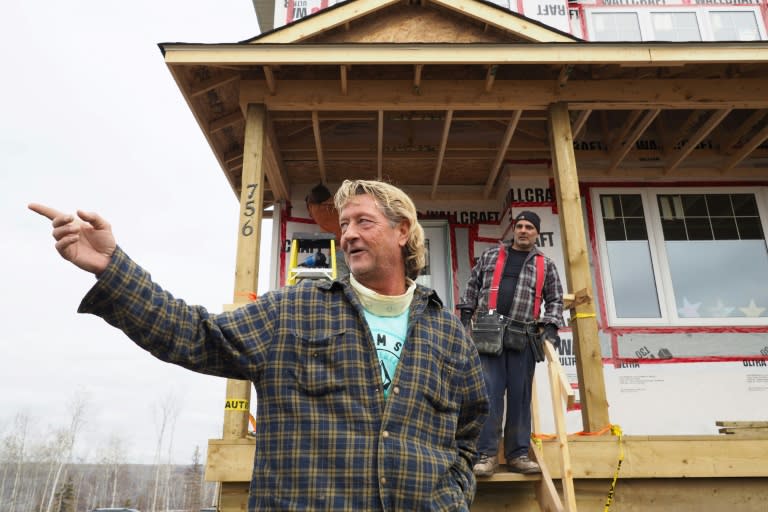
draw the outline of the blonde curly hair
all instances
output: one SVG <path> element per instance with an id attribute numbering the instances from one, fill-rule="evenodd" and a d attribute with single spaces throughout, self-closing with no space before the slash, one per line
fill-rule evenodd
<path id="1" fill-rule="evenodd" d="M 417 218 L 417 213 L 414 203 L 407 194 L 400 189 L 388 183 L 372 180 L 345 180 L 336 192 L 334 198 L 334 205 L 339 212 L 354 196 L 368 194 L 374 199 L 378 207 L 389 221 L 391 226 L 394 227 L 404 220 L 409 224 L 408 240 L 403 249 L 406 276 L 411 279 L 416 279 L 426 264 L 426 254 L 424 232 Z"/>

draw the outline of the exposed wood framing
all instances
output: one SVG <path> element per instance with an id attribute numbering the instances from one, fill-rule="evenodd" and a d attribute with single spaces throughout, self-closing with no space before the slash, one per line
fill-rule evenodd
<path id="1" fill-rule="evenodd" d="M 584 290 L 593 297 L 591 275 L 580 196 L 577 170 L 567 104 L 557 103 L 549 108 L 549 134 L 557 204 L 560 208 L 559 214 L 568 290 Z M 600 344 L 594 304 L 578 305 L 573 311 L 571 319 L 582 410 L 582 422 L 585 431 L 597 432 L 610 423 L 606 395 Z"/>
<path id="2" fill-rule="evenodd" d="M 574 65 L 567 64 L 562 66 L 558 75 L 557 82 L 558 89 L 559 89 L 565 86 L 573 70 Z"/>
<path id="3" fill-rule="evenodd" d="M 266 176 L 276 201 L 290 200 L 290 192 L 289 181 L 285 173 L 280 148 L 277 141 L 272 120 L 269 116 L 266 125 L 267 132 L 265 158 L 267 163 L 265 171 Z"/>
<path id="4" fill-rule="evenodd" d="M 262 68 L 265 76 L 265 80 L 270 94 L 273 95 L 276 93 L 276 80 L 271 66 L 263 66 Z"/>
<path id="5" fill-rule="evenodd" d="M 346 96 L 348 92 L 348 66 L 344 65 L 340 65 L 340 77 L 341 93 Z"/>
<path id="6" fill-rule="evenodd" d="M 768 116 L 768 109 L 761 109 L 753 112 L 743 123 L 721 142 L 721 147 L 724 152 L 728 153 L 732 151 L 736 145 L 740 143 L 744 137 L 758 125 L 758 123 L 766 123 Z"/>
<path id="7" fill-rule="evenodd" d="M 624 158 L 634 147 L 636 142 L 642 135 L 662 110 L 659 109 L 647 110 L 627 138 L 615 151 L 611 152 L 611 159 L 608 170 L 610 174 L 615 170 Z"/>
<path id="8" fill-rule="evenodd" d="M 549 45 L 513 44 L 487 44 L 457 43 L 448 45 L 436 44 L 403 44 L 385 43 L 374 45 L 355 43 L 341 45 L 323 44 L 268 45 L 260 44 L 242 45 L 164 44 L 165 58 L 167 64 L 230 65 L 355 65 L 360 64 L 383 65 L 443 64 L 447 65 L 472 63 L 476 65 L 507 64 L 570 65 L 591 64 L 635 66 L 641 65 L 670 66 L 723 63 L 744 64 L 765 62 L 768 58 L 768 46 L 759 41 L 740 43 L 716 43 L 683 45 L 663 43 L 653 43 L 628 45 L 619 43 L 572 43 L 555 47 Z M 367 0 L 356 0 L 351 6 Z M 381 0 L 380 4 L 390 3 Z M 267 42 L 263 39 L 257 43 Z M 734 78 L 727 81 L 742 79 Z"/>
<path id="9" fill-rule="evenodd" d="M 240 221 L 238 227 L 238 237 L 233 302 L 238 305 L 248 302 L 258 287 L 260 237 L 263 205 L 264 169 L 264 159 L 266 112 L 264 105 L 248 105 L 246 117 L 245 138 L 243 153 L 242 185 L 240 199 Z M 226 409 L 224 415 L 223 439 L 241 439 L 246 437 L 249 411 L 247 406 L 243 409 Z M 250 404 L 251 385 L 249 381 L 227 379 L 225 400 Z"/>
<path id="10" fill-rule="evenodd" d="M 489 92 L 492 90 L 493 86 L 499 66 L 495 64 L 488 65 L 485 82 L 485 89 L 484 87 L 485 92 Z"/>
<path id="11" fill-rule="evenodd" d="M 579 136 L 586 125 L 587 121 L 592 113 L 592 109 L 587 109 L 579 112 L 577 117 L 573 124 L 572 131 L 573 138 L 575 139 Z"/>
<path id="12" fill-rule="evenodd" d="M 506 153 L 515 131 L 522 113 L 522 111 L 518 110 L 513 115 L 512 119 L 509 120 L 502 140 L 498 148 L 496 156 L 490 170 L 489 176 L 486 182 L 483 195 L 486 199 L 489 197 L 502 166 Z"/>
<path id="13" fill-rule="evenodd" d="M 445 115 L 442 134 L 432 183 L 431 197 L 434 198 L 437 196 L 437 189 L 443 164 L 443 159 L 445 155 L 449 134 L 453 116 L 453 110 L 448 110 Z"/>
<path id="14" fill-rule="evenodd" d="M 723 172 L 727 172 L 737 165 L 768 138 L 768 124 L 759 131 L 726 161 L 722 169 Z"/>
<path id="15" fill-rule="evenodd" d="M 688 138 L 683 147 L 669 157 L 663 173 L 667 174 L 674 170 L 694 149 L 700 142 L 714 130 L 731 111 L 731 109 L 722 109 L 711 113 L 709 117 L 699 128 L 695 133 Z"/>
<path id="16" fill-rule="evenodd" d="M 423 64 L 416 64 L 414 67 L 413 90 L 413 93 L 418 95 L 421 94 L 421 85 L 423 68 Z"/>
<path id="17" fill-rule="evenodd" d="M 189 88 L 188 95 L 189 98 L 194 98 L 202 95 L 208 92 L 240 79 L 240 73 L 235 73 L 222 76 L 216 77 L 194 84 Z"/>
<path id="18" fill-rule="evenodd" d="M 325 163 L 319 120 L 319 116 L 317 111 L 312 111 L 312 124 L 316 149 L 317 162 L 321 180 L 322 183 L 326 183 L 327 179 L 326 176 Z"/>
<path id="19" fill-rule="evenodd" d="M 237 123 L 243 122 L 244 118 L 241 110 L 237 108 L 237 110 L 228 114 L 218 118 L 211 121 L 209 125 L 208 132 L 212 134 L 225 128 L 233 125 Z"/>
<path id="20" fill-rule="evenodd" d="M 572 80 L 555 95 L 552 80 L 495 80 L 494 94 L 477 94 L 485 89 L 485 81 L 430 80 L 428 91 L 422 90 L 420 95 L 412 94 L 413 82 L 397 80 L 360 80 L 347 96 L 341 94 L 337 80 L 312 82 L 312 95 L 307 95 L 307 83 L 299 81 L 282 81 L 279 94 L 271 96 L 264 81 L 242 81 L 240 89 L 240 103 L 264 102 L 270 110 L 338 110 L 357 111 L 370 110 L 370 98 L 377 98 L 377 107 L 387 110 L 443 110 L 447 107 L 455 110 L 506 110 L 521 109 L 544 110 L 553 102 L 566 99 L 574 110 L 592 109 L 625 110 L 665 108 L 687 109 L 698 108 L 716 109 L 731 108 L 768 108 L 768 79 L 735 79 L 724 86 L 718 81 L 690 79 L 671 82 L 660 80 L 616 80 L 594 81 Z"/>

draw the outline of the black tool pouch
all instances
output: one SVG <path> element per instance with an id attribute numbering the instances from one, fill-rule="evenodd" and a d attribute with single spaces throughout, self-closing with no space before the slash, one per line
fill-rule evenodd
<path id="1" fill-rule="evenodd" d="M 505 331 L 506 323 L 500 315 L 493 313 L 479 314 L 476 319 L 471 322 L 471 336 L 480 354 L 498 356 L 502 353 L 504 347 Z"/>
<path id="2" fill-rule="evenodd" d="M 533 338 L 538 335 L 537 327 L 535 323 L 527 323 L 515 321 L 516 320 L 506 319 L 506 326 L 504 338 L 504 348 L 519 351 L 525 350 L 529 343 L 533 342 Z"/>

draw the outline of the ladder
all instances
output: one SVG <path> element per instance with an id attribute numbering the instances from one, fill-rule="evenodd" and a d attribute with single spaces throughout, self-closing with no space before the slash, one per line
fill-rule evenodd
<path id="1" fill-rule="evenodd" d="M 289 267 L 287 275 L 287 285 L 293 285 L 303 279 L 327 279 L 332 280 L 337 277 L 335 235 L 331 233 L 303 233 L 297 232 L 292 235 L 290 251 Z M 299 261 L 300 255 L 307 255 L 303 260 Z"/>

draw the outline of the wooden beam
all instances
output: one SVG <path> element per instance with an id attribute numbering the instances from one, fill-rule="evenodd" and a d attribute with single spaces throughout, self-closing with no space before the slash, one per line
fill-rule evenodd
<path id="1" fill-rule="evenodd" d="M 435 168 L 433 178 L 431 196 L 434 199 L 437 195 L 437 188 L 441 172 L 449 134 L 453 116 L 453 110 L 448 110 L 445 116 L 443 129 Z"/>
<path id="2" fill-rule="evenodd" d="M 414 94 L 419 95 L 421 94 L 421 85 L 423 68 L 423 64 L 416 64 L 414 67 L 413 91 Z"/>
<path id="3" fill-rule="evenodd" d="M 503 138 L 498 148 L 496 156 L 492 165 L 489 171 L 489 176 L 484 189 L 484 197 L 488 198 L 490 195 L 502 166 L 506 153 L 513 136 L 521 115 L 523 111 L 519 110 L 514 113 L 512 118 L 508 122 Z"/>
<path id="4" fill-rule="evenodd" d="M 629 113 L 626 120 L 621 125 L 620 129 L 614 133 L 612 137 L 603 140 L 606 140 L 609 151 L 614 152 L 619 150 L 623 145 L 623 144 L 630 132 L 642 115 L 642 110 L 636 110 Z"/>
<path id="5" fill-rule="evenodd" d="M 588 295 L 593 296 L 591 275 L 579 188 L 579 184 L 567 103 L 556 103 L 549 108 L 550 145 L 560 224 L 568 290 L 586 289 Z M 610 423 L 608 411 L 601 351 L 595 310 L 591 304 L 577 306 L 572 314 L 571 319 L 582 410 L 582 420 L 584 431 L 597 432 Z"/>
<path id="6" fill-rule="evenodd" d="M 346 96 L 348 93 L 348 66 L 344 65 L 340 65 L 340 75 L 341 93 Z"/>
<path id="7" fill-rule="evenodd" d="M 688 138 L 683 147 L 674 154 L 669 157 L 663 173 L 667 174 L 674 170 L 695 148 L 706 136 L 710 134 L 712 130 L 716 128 L 731 111 L 731 109 L 723 109 L 712 112 L 708 119 L 703 123 L 695 133 Z"/>
<path id="8" fill-rule="evenodd" d="M 611 161 L 609 164 L 609 173 L 613 173 L 620 163 L 624 158 L 634 147 L 636 142 L 642 135 L 662 110 L 659 109 L 647 110 L 640 122 L 638 122 L 621 147 L 611 154 Z"/>
<path id="9" fill-rule="evenodd" d="M 383 149 L 384 127 L 384 114 L 383 110 L 378 110 L 377 135 L 377 179 L 381 180 L 383 176 Z"/>
<path id="10" fill-rule="evenodd" d="M 285 166 L 282 159 L 280 148 L 274 130 L 274 126 L 270 117 L 266 125 L 267 130 L 266 147 L 265 155 L 267 165 L 265 171 L 266 176 L 276 201 L 285 201 L 290 199 L 290 192 L 289 181 L 285 172 Z"/>
<path id="11" fill-rule="evenodd" d="M 356 80 L 356 87 L 346 95 L 341 94 L 337 80 L 295 80 L 281 82 L 280 91 L 273 97 L 263 81 L 242 81 L 240 89 L 241 106 L 250 102 L 264 102 L 271 111 L 367 111 L 381 109 L 390 111 L 407 110 L 443 110 L 447 109 L 475 111 L 546 110 L 549 104 L 561 100 L 567 100 L 574 110 L 597 109 L 615 110 L 678 109 L 768 108 L 768 79 L 735 79 L 731 80 L 620 80 L 593 81 L 572 80 L 555 95 L 554 80 L 495 80 L 492 94 L 484 94 L 485 80 L 429 80 L 429 88 L 422 88 L 420 96 L 413 94 L 413 82 L 406 80 Z"/>
<path id="12" fill-rule="evenodd" d="M 189 87 L 188 98 L 195 98 L 213 90 L 240 79 L 240 73 L 235 73 L 223 76 L 219 76 L 202 81 L 192 85 Z"/>
<path id="13" fill-rule="evenodd" d="M 591 64 L 607 66 L 616 65 L 632 66 L 637 65 L 675 66 L 697 64 L 768 64 L 768 48 L 761 41 L 747 42 L 668 43 L 652 42 L 641 44 L 574 42 L 562 45 L 519 43 L 482 44 L 468 43 L 437 44 L 423 43 L 418 44 L 390 43 L 375 44 L 361 43 L 328 44 L 316 43 L 284 45 L 266 44 L 266 36 L 256 44 L 222 44 L 218 45 L 171 43 L 162 45 L 166 64 L 205 65 L 329 65 L 333 66 L 366 64 L 381 65 L 445 64 L 504 65 L 534 64 L 538 65 Z M 311 21 L 309 17 L 292 27 L 284 27 L 270 36 L 301 26 L 302 30 Z M 381 5 L 389 2 L 375 0 L 358 0 L 344 7 L 361 5 L 368 1 Z"/>
<path id="14" fill-rule="evenodd" d="M 327 177 L 326 179 L 325 161 L 323 153 L 323 148 L 320 129 L 318 112 L 316 110 L 312 112 L 312 122 L 317 158 L 317 162 L 321 180 L 322 183 L 326 183 Z"/>
<path id="15" fill-rule="evenodd" d="M 227 127 L 244 121 L 242 110 L 238 109 L 228 114 L 210 121 L 209 125 L 208 132 L 212 134 L 217 132 Z"/>
<path id="16" fill-rule="evenodd" d="M 586 125 L 586 123 L 592 112 L 591 108 L 579 112 L 577 117 L 573 124 L 572 130 L 573 138 L 575 139 L 579 136 Z"/>
<path id="17" fill-rule="evenodd" d="M 758 123 L 762 123 L 768 116 L 768 109 L 760 109 L 751 113 L 748 118 L 729 134 L 721 143 L 721 150 L 725 153 L 727 153 L 733 149 L 749 132 L 753 130 Z"/>
<path id="18" fill-rule="evenodd" d="M 488 65 L 485 82 L 485 89 L 484 87 L 485 92 L 489 92 L 492 90 L 493 86 L 499 66 L 495 64 Z"/>
<path id="19" fill-rule="evenodd" d="M 768 125 L 766 125 L 759 131 L 725 162 L 722 168 L 723 173 L 729 171 L 745 158 L 768 138 Z"/>
<path id="20" fill-rule="evenodd" d="M 264 170 L 264 158 L 266 111 L 263 105 L 248 105 L 246 119 L 240 201 L 240 211 L 233 302 L 239 304 L 248 303 L 250 295 L 256 293 L 258 285 L 260 236 L 263 205 Z M 227 379 L 225 400 L 229 403 L 246 404 L 242 407 L 225 409 L 223 435 L 223 439 L 242 439 L 246 437 L 249 412 L 251 385 L 250 381 Z"/>
<path id="21" fill-rule="evenodd" d="M 622 438 L 625 455 L 620 474 L 620 479 L 669 479 L 722 478 L 727 479 L 768 477 L 768 438 L 756 439 L 722 435 L 700 436 L 626 436 Z M 569 436 L 569 444 L 574 478 L 609 479 L 613 477 L 616 467 L 620 446 L 617 436 Z M 238 482 L 250 482 L 253 470 L 255 443 L 254 439 L 238 440 L 221 440 L 211 439 L 208 445 L 208 462 L 205 477 L 207 481 Z M 523 475 L 512 473 L 498 473 L 480 481 L 485 485 L 505 485 L 509 482 L 526 481 L 536 481 L 539 476 Z M 558 460 L 557 441 L 543 441 L 543 450 L 552 478 L 561 478 Z M 605 488 L 600 492 L 604 499 Z"/>
<path id="22" fill-rule="evenodd" d="M 272 96 L 276 93 L 276 80 L 271 66 L 266 65 L 262 67 L 265 77 L 266 84 L 269 91 Z"/>
<path id="23" fill-rule="evenodd" d="M 562 66 L 558 75 L 557 82 L 558 89 L 565 87 L 566 84 L 573 70 L 574 66 L 571 64 L 566 64 Z"/>

